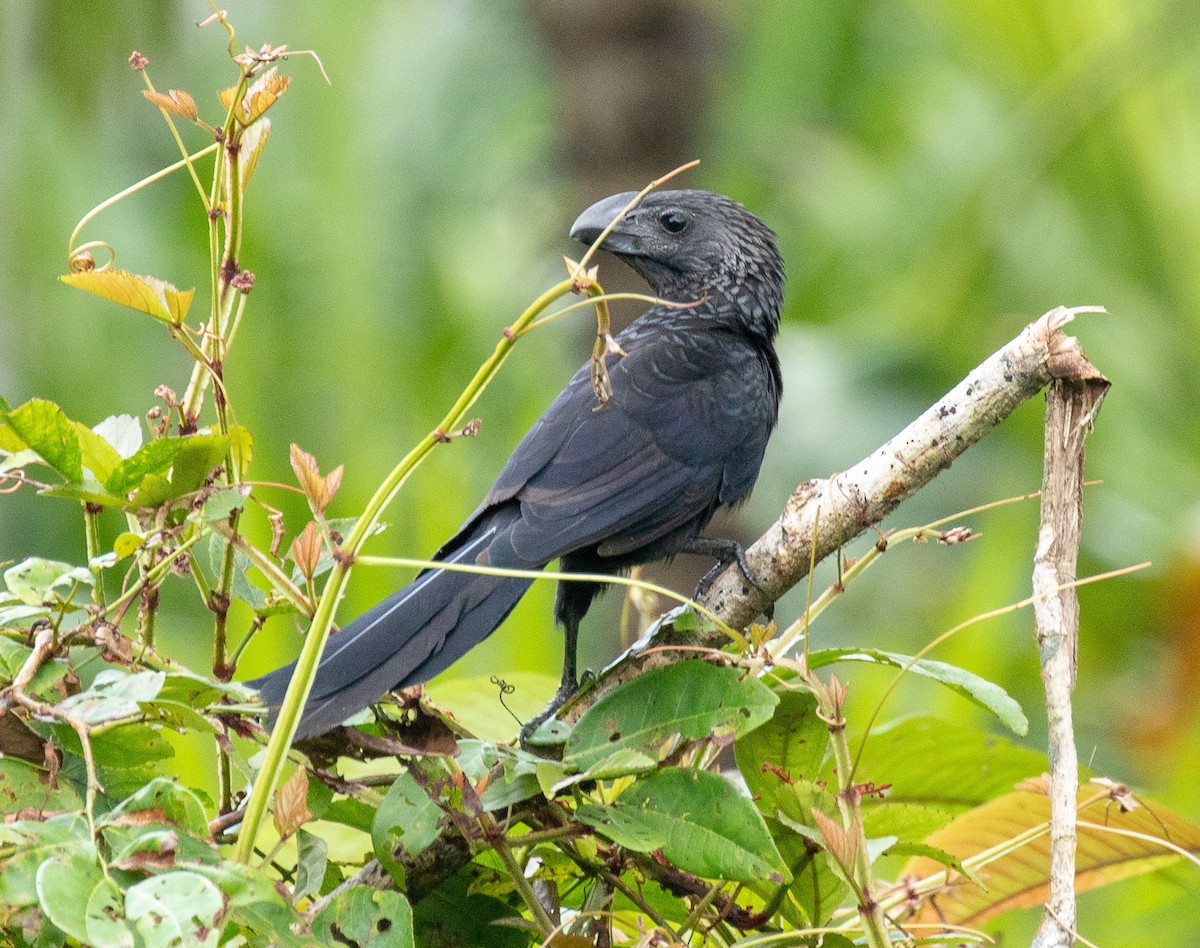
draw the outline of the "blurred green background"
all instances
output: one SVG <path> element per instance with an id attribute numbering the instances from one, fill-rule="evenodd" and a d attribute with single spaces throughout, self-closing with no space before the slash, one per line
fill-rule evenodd
<path id="1" fill-rule="evenodd" d="M 1111 315 L 1083 317 L 1074 327 L 1092 361 L 1115 383 L 1089 446 L 1085 541 L 1081 575 L 1152 560 L 1152 569 L 1084 589 L 1077 704 L 1080 756 L 1096 770 L 1200 819 L 1200 434 L 1195 411 L 1200 402 L 1200 4 L 1159 0 L 862 0 L 540 0 L 324 3 L 232 0 L 226 5 L 242 41 L 318 50 L 333 84 L 304 56 L 284 65 L 294 84 L 272 113 L 273 135 L 249 193 L 244 263 L 258 278 L 226 375 L 236 417 L 256 434 L 255 479 L 288 480 L 291 441 L 347 471 L 333 516 L 352 516 L 403 452 L 432 427 L 524 304 L 561 276 L 569 224 L 587 203 L 699 157 L 685 184 L 731 193 L 777 229 L 790 273 L 780 351 L 786 375 L 783 415 L 753 500 L 717 528 L 749 542 L 773 519 L 796 482 L 847 467 L 887 438 L 1031 320 L 1056 304 L 1105 304 Z M 146 413 L 157 385 L 186 386 L 187 359 L 156 323 L 57 284 L 72 226 L 94 204 L 177 158 L 176 147 L 125 61 L 133 48 L 146 55 L 157 87 L 188 89 L 216 121 L 215 91 L 233 82 L 220 27 L 194 28 L 210 10 L 197 0 L 154 3 L 9 0 L 0 30 L 0 392 L 12 403 L 45 396 L 88 424 L 118 412 Z M 1027 502 L 974 519 L 983 539 L 960 548 L 898 547 L 815 628 L 817 644 L 868 644 L 910 653 L 958 621 L 1028 596 L 1038 508 Z M 428 556 L 476 504 L 518 438 L 590 350 L 590 318 L 583 314 L 528 337 L 479 405 L 482 434 L 438 451 L 392 507 L 374 553 Z M 110 240 L 123 267 L 201 289 L 196 312 L 207 309 L 205 220 L 188 179 L 179 174 L 102 215 L 82 236 Z M 890 520 L 907 526 L 1040 486 L 1042 407 L 1035 399 Z M 1196 868 L 1182 868 L 1083 897 L 1079 931 L 1103 945 L 1200 944 Z M 1031 615 L 1026 611 L 971 627 L 934 655 L 1000 681 L 1030 712 L 1035 748 L 1045 740 Z M 503 630 L 449 673 L 460 676 L 556 671 L 560 650 L 548 584 L 539 584 Z M 24 492 L 0 498 L 0 562 L 30 555 L 82 560 L 78 509 Z M 165 594 L 166 632 L 177 653 L 204 667 L 212 618 L 194 608 L 194 588 L 180 582 Z M 976 720 L 975 708 L 923 681 L 906 681 L 886 712 Z M 586 622 L 586 657 L 595 665 L 617 652 L 620 596 L 612 593 Z M 242 678 L 270 669 L 300 648 L 295 629 L 277 622 L 247 654 Z M 355 575 L 342 619 L 376 601 L 408 577 L 362 568 Z M 891 676 L 851 670 L 860 725 Z M 707 565 L 688 559 L 653 575 L 686 591 Z M 1037 920 L 1029 911 L 993 926 L 1019 944 Z M 608 289 L 637 286 L 609 260 L 600 274 Z M 777 617 L 790 622 L 804 605 L 802 591 L 781 602 Z M 265 495 L 304 524 L 291 496 Z"/>

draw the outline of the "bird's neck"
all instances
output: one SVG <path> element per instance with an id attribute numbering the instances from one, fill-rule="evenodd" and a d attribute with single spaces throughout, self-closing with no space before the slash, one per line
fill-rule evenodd
<path id="1" fill-rule="evenodd" d="M 771 346 L 778 330 L 782 297 L 778 282 L 728 278 L 712 282 L 706 286 L 688 285 L 654 288 L 657 296 L 672 303 L 679 304 L 678 308 L 662 308 L 666 321 L 680 326 L 716 323 L 725 329 L 743 333 L 762 345 Z"/>

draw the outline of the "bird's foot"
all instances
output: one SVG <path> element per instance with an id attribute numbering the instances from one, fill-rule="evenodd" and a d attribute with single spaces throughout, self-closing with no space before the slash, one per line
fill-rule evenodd
<path id="1" fill-rule="evenodd" d="M 695 538 L 685 551 L 715 557 L 717 561 L 696 586 L 696 597 L 701 596 L 708 592 L 717 577 L 730 565 L 736 562 L 748 583 L 765 596 L 766 592 L 758 581 L 747 560 L 745 550 L 740 544 L 732 540 L 722 540 L 710 538 Z"/>
<path id="2" fill-rule="evenodd" d="M 763 596 L 767 603 L 763 611 L 769 621 L 774 616 L 774 602 L 768 593 L 759 582 L 746 557 L 745 550 L 737 541 L 708 538 L 696 538 L 697 547 L 688 551 L 715 556 L 718 562 L 701 578 L 696 587 L 693 598 L 698 599 L 706 595 L 719 575 L 731 564 L 737 563 L 746 581 Z"/>
<path id="3" fill-rule="evenodd" d="M 595 675 L 589 670 L 585 670 L 578 684 L 574 679 L 564 679 L 546 707 L 537 715 L 524 724 L 519 734 L 519 743 L 523 750 L 536 753 L 539 748 L 561 742 L 554 734 L 540 735 L 538 741 L 533 740 L 536 733 L 585 686 L 595 681 Z"/>

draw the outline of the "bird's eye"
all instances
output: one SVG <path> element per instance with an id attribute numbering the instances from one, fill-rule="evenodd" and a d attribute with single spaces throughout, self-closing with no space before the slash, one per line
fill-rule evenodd
<path id="1" fill-rule="evenodd" d="M 664 230 L 672 234 L 679 234 L 685 229 L 688 223 L 688 218 L 681 212 L 672 210 L 665 212 L 660 216 L 659 221 Z"/>

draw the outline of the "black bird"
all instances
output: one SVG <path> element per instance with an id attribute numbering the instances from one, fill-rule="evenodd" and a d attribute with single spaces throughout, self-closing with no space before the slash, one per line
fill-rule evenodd
<path id="1" fill-rule="evenodd" d="M 585 364 L 520 442 L 481 505 L 433 558 L 440 561 L 539 570 L 557 558 L 564 572 L 615 573 L 635 565 L 688 552 L 717 557 L 719 569 L 736 560 L 752 581 L 737 543 L 699 536 L 718 508 L 745 500 L 755 483 L 768 438 L 776 422 L 781 388 L 780 366 L 772 343 L 778 328 L 784 275 L 773 232 L 736 201 L 701 190 L 653 191 L 614 227 L 601 246 L 637 270 L 660 299 L 689 306 L 654 305 L 615 338 L 624 353 L 605 356 L 613 395 L 600 406 Z M 296 735 L 300 739 L 327 731 L 393 689 L 425 682 L 493 633 L 532 583 L 527 579 L 431 569 L 330 637 Z M 579 623 L 602 586 L 588 581 L 559 583 L 554 616 L 565 632 L 563 682 L 556 700 L 560 703 L 576 688 L 575 654 Z M 585 210 L 573 224 L 571 237 L 592 244 L 635 195 L 631 192 L 608 197 Z M 270 707 L 280 705 L 295 667 L 291 664 L 252 682 Z"/>

